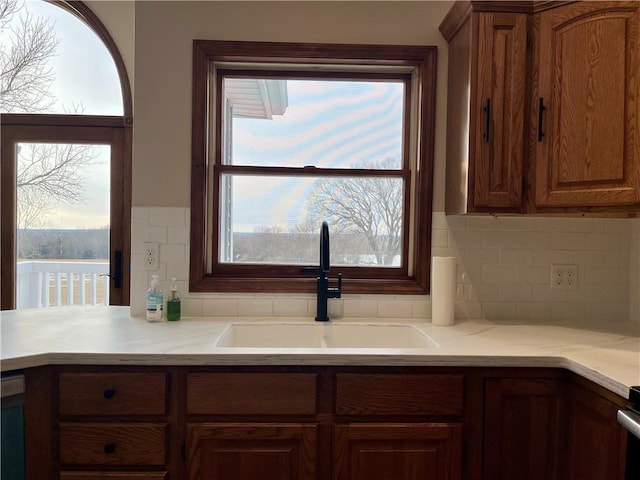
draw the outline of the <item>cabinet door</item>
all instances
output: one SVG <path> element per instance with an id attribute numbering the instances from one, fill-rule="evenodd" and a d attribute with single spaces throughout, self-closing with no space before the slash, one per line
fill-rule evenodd
<path id="1" fill-rule="evenodd" d="M 387 480 L 392 479 L 415 480 L 459 480 L 461 476 L 462 426 L 455 424 L 351 424 L 334 426 L 334 480 Z"/>
<path id="2" fill-rule="evenodd" d="M 526 15 L 505 13 L 483 13 L 474 15 L 474 26 L 477 30 L 477 51 L 475 55 L 477 74 L 477 91 L 471 102 L 471 117 L 477 119 L 470 138 L 475 146 L 475 157 L 469 164 L 475 170 L 472 174 L 475 206 L 514 209 L 522 208 L 522 193 L 525 126 L 524 119 L 526 64 L 526 40 L 527 28 Z"/>
<path id="3" fill-rule="evenodd" d="M 550 379 L 490 379 L 486 381 L 485 398 L 484 471 L 484 480 L 551 480 L 558 479 L 559 457 L 558 451 L 561 437 L 562 405 L 561 382 Z"/>
<path id="4" fill-rule="evenodd" d="M 269 424 L 247 423 L 232 424 L 224 423 L 188 424 L 187 457 L 188 480 L 232 479 L 237 480 L 280 480 L 284 479 L 299 480 L 311 480 L 316 478 L 316 426 L 308 424 Z"/>
<path id="5" fill-rule="evenodd" d="M 601 207 L 640 204 L 640 74 L 638 69 L 640 64 L 640 2 L 579 2 L 536 14 L 535 21 L 538 25 L 536 43 L 538 90 L 534 98 L 532 126 L 535 132 L 532 136 L 536 177 L 536 207 Z"/>
<path id="6" fill-rule="evenodd" d="M 568 472 L 562 477 L 571 480 L 596 480 L 600 479 L 615 480 L 624 480 L 624 475 L 626 431 L 618 423 L 616 417 L 618 407 L 612 403 L 596 394 L 578 386 L 574 386 L 569 397 L 569 410 L 571 414 L 569 424 L 568 439 L 566 443 L 568 451 L 566 456 Z"/>

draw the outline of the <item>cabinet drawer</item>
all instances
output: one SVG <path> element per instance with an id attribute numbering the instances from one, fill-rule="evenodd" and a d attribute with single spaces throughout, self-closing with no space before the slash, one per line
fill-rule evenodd
<path id="1" fill-rule="evenodd" d="M 167 472 L 60 472 L 60 480 L 164 480 L 168 478 Z"/>
<path id="2" fill-rule="evenodd" d="M 341 415 L 446 415 L 461 416 L 463 412 L 464 375 L 432 374 L 345 374 L 336 374 L 336 414 Z"/>
<path id="3" fill-rule="evenodd" d="M 187 380 L 187 414 L 286 414 L 291 415 L 316 414 L 316 374 L 262 373 L 190 373 Z"/>
<path id="4" fill-rule="evenodd" d="M 160 423 L 62 423 L 60 427 L 60 459 L 62 464 L 131 465 L 164 465 L 166 456 L 166 437 L 167 424 Z"/>
<path id="5" fill-rule="evenodd" d="M 59 375 L 59 409 L 60 415 L 164 415 L 166 411 L 166 401 L 167 373 L 150 373 L 63 373 Z"/>

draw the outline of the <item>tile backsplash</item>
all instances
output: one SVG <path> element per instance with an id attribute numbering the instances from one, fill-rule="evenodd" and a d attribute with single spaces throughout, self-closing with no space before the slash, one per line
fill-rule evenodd
<path id="1" fill-rule="evenodd" d="M 446 216 L 440 211 L 433 214 L 432 254 L 436 256 L 455 256 L 457 260 L 456 318 L 484 318 L 496 321 L 535 322 L 561 322 L 565 320 L 595 319 L 610 320 L 629 319 L 640 322 L 640 219 L 571 218 L 515 216 L 509 217 L 477 216 Z M 135 317 L 144 315 L 144 300 L 151 274 L 159 274 L 163 289 L 168 290 L 170 277 L 176 277 L 182 294 L 184 315 L 239 317 L 265 316 L 310 317 L 315 316 L 315 294 L 205 294 L 188 292 L 189 239 L 189 209 L 174 207 L 133 207 L 132 212 L 131 312 Z M 416 319 L 431 319 L 431 296 L 379 295 L 344 295 L 342 300 L 329 300 L 330 317 L 386 317 Z M 551 290 L 551 264 L 574 264 L 578 266 L 577 290 Z M 143 270 L 143 242 L 159 243 L 159 270 Z"/>

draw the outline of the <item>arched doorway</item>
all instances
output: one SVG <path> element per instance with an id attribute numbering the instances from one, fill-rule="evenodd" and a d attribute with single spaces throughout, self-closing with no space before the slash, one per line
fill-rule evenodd
<path id="1" fill-rule="evenodd" d="M 105 27 L 86 5 L 80 2 L 29 2 L 30 10 L 13 12 L 13 18 L 3 22 L 3 44 L 11 46 L 10 55 L 3 56 L 3 96 L 8 92 L 7 86 L 18 88 L 13 96 L 3 98 L 0 120 L 2 150 L 0 178 L 2 186 L 0 288 L 2 309 L 80 304 L 102 304 L 125 305 L 129 303 L 132 102 L 129 81 L 121 56 Z M 13 77 L 5 76 L 7 59 L 26 51 L 27 46 L 47 60 Z M 28 84 L 28 74 L 45 81 L 45 85 Z M 9 7 L 23 9 L 25 4 L 8 0 Z M 65 42 L 71 47 L 60 51 Z M 70 41 L 68 35 L 78 36 Z"/>

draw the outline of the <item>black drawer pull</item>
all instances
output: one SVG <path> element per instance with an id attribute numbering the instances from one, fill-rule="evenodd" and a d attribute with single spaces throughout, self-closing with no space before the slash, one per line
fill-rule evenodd
<path id="1" fill-rule="evenodd" d="M 114 453 L 115 449 L 115 444 L 113 443 L 106 443 L 103 448 L 105 454 L 110 454 Z"/>
<path id="2" fill-rule="evenodd" d="M 110 399 L 114 397 L 116 393 L 115 389 L 106 389 L 105 391 L 104 389 L 103 395 L 105 399 Z"/>
<path id="3" fill-rule="evenodd" d="M 543 120 L 544 110 L 545 112 L 546 108 L 544 105 L 544 100 L 543 98 L 539 98 L 538 121 L 538 142 L 542 142 L 543 138 L 544 138 L 545 134 L 543 130 Z"/>
<path id="4" fill-rule="evenodd" d="M 483 134 L 484 141 L 488 143 L 490 138 L 491 111 L 491 101 L 492 100 L 488 99 L 486 101 L 486 105 L 483 109 L 483 110 L 485 114 L 485 130 Z"/>

